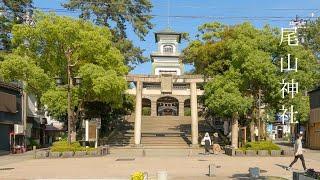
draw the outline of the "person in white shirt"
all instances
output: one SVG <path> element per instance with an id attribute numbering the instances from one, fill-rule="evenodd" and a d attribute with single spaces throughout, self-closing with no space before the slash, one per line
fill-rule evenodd
<path id="1" fill-rule="evenodd" d="M 206 132 L 204 138 L 202 140 L 202 144 L 204 144 L 205 150 L 205 154 L 208 155 L 210 154 L 210 150 L 211 144 L 211 142 L 212 144 L 211 139 L 208 132 Z"/>
<path id="2" fill-rule="evenodd" d="M 287 170 L 291 170 L 291 169 L 293 165 L 293 164 L 297 162 L 297 161 L 299 157 L 301 161 L 304 169 L 306 172 L 307 168 L 306 167 L 304 158 L 303 154 L 302 141 L 301 143 L 302 138 L 302 134 L 299 134 L 297 140 L 295 141 L 294 148 L 294 153 L 295 153 L 294 155 L 295 157 L 292 163 L 291 163 L 287 169 Z"/>

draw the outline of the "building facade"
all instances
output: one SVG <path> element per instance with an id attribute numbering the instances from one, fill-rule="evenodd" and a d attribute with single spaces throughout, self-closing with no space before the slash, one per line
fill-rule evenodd
<path id="1" fill-rule="evenodd" d="M 318 88 L 314 90 L 309 92 L 310 106 L 310 119 L 308 125 L 307 138 L 307 142 L 308 146 L 312 149 L 320 149 L 320 88 Z"/>
<path id="2" fill-rule="evenodd" d="M 5 83 L 1 81 L 0 82 L 0 151 L 10 152 L 10 147 L 13 143 L 13 139 L 11 135 L 15 134 L 18 135 L 23 134 L 23 127 L 21 130 L 22 124 L 22 89 L 17 85 L 10 83 Z M 19 137 L 18 136 L 15 140 L 19 141 Z"/>
<path id="3" fill-rule="evenodd" d="M 180 54 L 178 46 L 181 40 L 181 34 L 168 29 L 155 33 L 155 40 L 158 45 L 158 51 L 151 54 L 152 66 L 152 70 L 151 75 L 128 75 L 126 78 L 128 82 L 132 82 L 134 84 L 134 88 L 126 90 L 128 94 L 135 95 L 134 131 L 134 145 L 141 145 L 141 138 L 143 133 L 147 133 L 148 128 L 142 129 L 142 111 L 143 107 L 150 107 L 150 123 L 152 118 L 153 117 L 161 117 L 163 116 L 178 117 L 176 121 L 179 121 L 179 117 L 185 117 L 185 108 L 190 109 L 191 113 L 190 129 L 192 145 L 198 145 L 198 96 L 203 95 L 203 91 L 201 88 L 204 81 L 203 77 L 200 75 L 184 75 L 183 65 L 180 58 Z M 155 127 L 161 123 L 161 120 L 153 122 Z M 166 131 L 161 131 L 162 135 L 165 136 L 170 132 Z M 154 134 L 159 133 L 156 129 L 152 130 Z"/>

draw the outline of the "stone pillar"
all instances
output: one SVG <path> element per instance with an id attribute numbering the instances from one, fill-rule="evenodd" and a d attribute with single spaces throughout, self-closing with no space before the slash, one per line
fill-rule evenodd
<path id="1" fill-rule="evenodd" d="M 157 116 L 157 101 L 155 100 L 151 100 L 151 116 Z"/>
<path id="2" fill-rule="evenodd" d="M 141 142 L 141 124 L 142 106 L 142 84 L 144 84 L 140 81 L 137 81 L 136 86 L 136 98 L 135 111 L 135 115 L 134 132 L 134 137 L 135 145 L 139 145 Z"/>
<path id="3" fill-rule="evenodd" d="M 184 101 L 180 102 L 179 103 L 179 116 L 184 116 Z"/>
<path id="4" fill-rule="evenodd" d="M 190 98 L 191 108 L 191 117 L 192 121 L 191 125 L 192 139 L 192 145 L 198 145 L 198 118 L 197 101 L 197 89 L 196 84 L 195 82 L 191 82 L 190 84 L 191 100 Z"/>

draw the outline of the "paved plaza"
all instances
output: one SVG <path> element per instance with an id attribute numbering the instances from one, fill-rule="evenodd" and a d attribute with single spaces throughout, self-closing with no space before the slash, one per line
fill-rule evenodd
<path id="1" fill-rule="evenodd" d="M 206 179 L 248 179 L 248 169 L 251 167 L 260 167 L 262 176 L 276 176 L 288 179 L 292 179 L 292 173 L 282 168 L 287 165 L 292 161 L 293 157 L 230 157 L 223 154 L 206 156 L 201 154 L 194 154 L 190 156 L 185 156 L 182 152 L 181 156 L 175 155 L 173 151 L 179 154 L 179 150 L 172 150 L 171 155 L 167 156 L 165 151 L 162 153 L 155 153 L 149 156 L 147 152 L 145 157 L 140 156 L 130 153 L 130 149 L 121 151 L 112 152 L 111 155 L 103 157 L 81 158 L 59 159 L 32 159 L 32 154 L 20 156 L 0 156 L 0 179 L 66 179 L 127 179 L 133 172 L 138 171 L 148 172 L 149 179 L 156 179 L 156 175 L 158 171 L 167 171 L 168 175 L 168 179 L 193 179 L 197 180 Z M 320 151 L 310 151 L 305 154 L 306 163 L 309 168 L 313 168 L 320 171 Z M 215 164 L 217 167 L 215 173 L 217 177 L 208 177 L 208 168 L 209 164 Z M 302 170 L 301 162 L 299 161 L 294 165 L 294 169 L 300 171 Z M 21 158 L 20 162 L 17 160 Z"/>

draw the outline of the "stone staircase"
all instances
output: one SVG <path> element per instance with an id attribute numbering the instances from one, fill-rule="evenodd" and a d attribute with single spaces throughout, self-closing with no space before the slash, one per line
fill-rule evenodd
<path id="1" fill-rule="evenodd" d="M 142 147 L 147 148 L 187 148 L 191 142 L 191 117 L 189 116 L 179 117 L 181 116 L 143 116 L 141 124 L 141 143 Z M 126 121 L 124 121 L 122 126 L 109 138 L 106 144 L 116 147 L 118 146 L 123 147 L 134 147 L 134 115 L 129 116 L 131 117 L 126 118 Z M 199 143 L 205 132 L 209 132 L 212 137 L 214 132 L 218 132 L 221 142 L 218 143 L 221 145 L 225 145 L 222 135 L 220 131 L 217 127 L 212 127 L 203 120 L 199 118 L 199 124 L 198 122 L 199 132 Z"/>
<path id="2" fill-rule="evenodd" d="M 189 116 L 182 117 L 176 116 L 155 116 L 157 117 L 149 116 L 143 116 L 141 126 L 141 143 L 143 147 L 177 147 L 181 148 L 184 147 L 188 147 L 191 142 L 191 136 L 190 138 L 191 128 L 191 117 Z M 134 115 L 127 119 L 126 124 L 130 124 L 131 128 L 129 130 L 127 125 L 126 128 L 122 129 L 120 128 L 118 132 L 112 137 L 108 139 L 108 144 L 112 146 L 134 146 Z"/>
<path id="3" fill-rule="evenodd" d="M 186 129 L 180 129 L 184 127 L 182 126 L 186 126 L 190 127 L 191 121 L 191 117 L 189 116 L 185 116 L 181 117 L 177 116 L 158 116 L 154 117 L 150 116 L 146 116 L 142 117 L 142 122 L 141 127 L 142 133 L 147 132 L 160 132 L 158 133 L 165 132 L 181 132 Z"/>
<path id="4" fill-rule="evenodd" d="M 176 116 L 159 116 L 155 117 L 149 116 L 142 117 L 141 132 L 142 132 L 141 143 L 144 147 L 163 147 L 167 146 L 174 147 L 188 147 L 188 144 L 190 144 L 190 141 L 188 137 L 189 131 L 186 131 L 190 128 L 183 128 L 186 127 L 190 127 L 191 121 L 191 117 L 189 116 L 182 117 Z"/>

